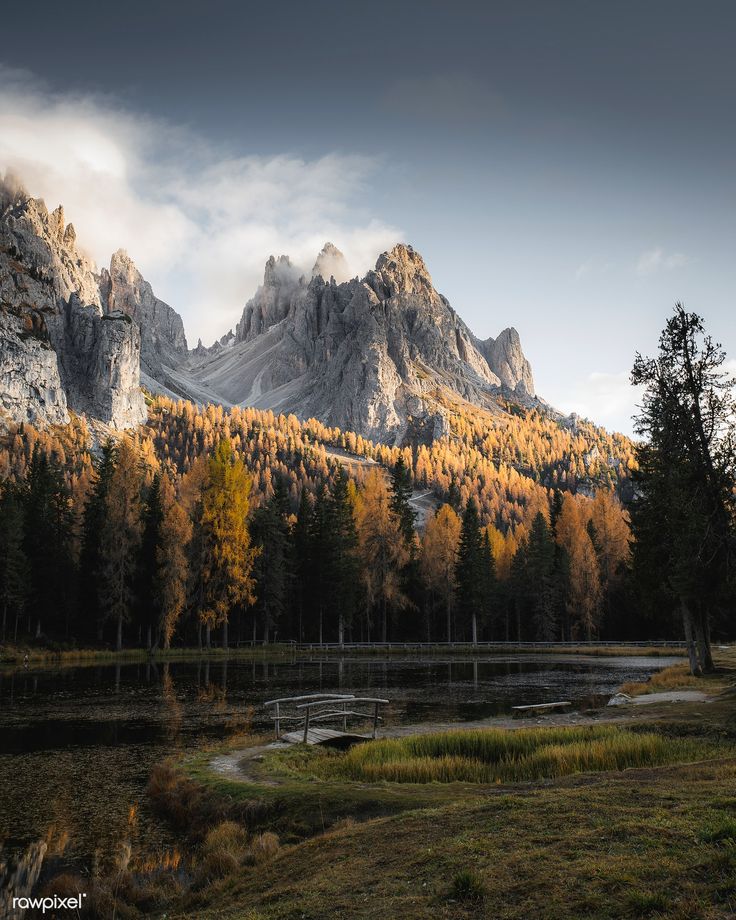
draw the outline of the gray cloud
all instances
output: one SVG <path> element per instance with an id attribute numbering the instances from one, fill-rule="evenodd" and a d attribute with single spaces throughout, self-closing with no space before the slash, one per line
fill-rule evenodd
<path id="1" fill-rule="evenodd" d="M 326 239 L 333 240 L 344 252 L 356 272 L 367 269 L 380 251 L 395 243 L 402 233 L 367 213 L 359 204 L 360 193 L 379 163 L 371 157 L 333 153 L 310 160 L 289 154 L 273 156 L 226 156 L 193 131 L 125 109 L 109 97 L 53 93 L 27 73 L 0 69 L 0 172 L 8 170 L 20 177 L 32 195 L 45 198 L 51 208 L 61 201 L 75 225 L 79 242 L 99 264 L 105 264 L 113 250 L 124 246 L 160 295 L 182 313 L 190 338 L 214 339 L 238 319 L 243 305 L 261 280 L 267 255 L 288 252 L 297 264 L 311 265 Z"/>

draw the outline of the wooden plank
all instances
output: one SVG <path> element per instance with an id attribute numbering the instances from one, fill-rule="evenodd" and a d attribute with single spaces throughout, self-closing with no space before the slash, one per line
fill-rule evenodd
<path id="1" fill-rule="evenodd" d="M 517 706 L 512 707 L 512 711 L 520 716 L 525 715 L 531 715 L 535 713 L 540 713 L 552 711 L 557 711 L 571 707 L 572 703 L 569 701 L 559 701 L 555 702 L 534 704 Z"/>
<path id="2" fill-rule="evenodd" d="M 371 736 L 343 732 L 334 730 L 315 728 L 310 728 L 307 734 L 306 743 L 303 731 L 284 733 L 281 737 L 281 741 L 294 744 L 303 743 L 310 745 L 322 744 L 341 739 L 367 740 Z"/>

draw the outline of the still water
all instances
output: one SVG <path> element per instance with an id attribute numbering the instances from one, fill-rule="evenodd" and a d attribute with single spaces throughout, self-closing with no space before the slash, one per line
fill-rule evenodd
<path id="1" fill-rule="evenodd" d="M 6 870 L 41 840 L 46 841 L 46 854 L 64 869 L 85 873 L 108 864 L 124 839 L 140 857 L 165 853 L 176 844 L 165 827 L 149 812 L 145 789 L 152 765 L 174 752 L 188 750 L 253 729 L 267 729 L 261 703 L 270 698 L 320 691 L 345 691 L 384 696 L 392 701 L 385 711 L 386 724 L 474 720 L 510 712 L 512 705 L 568 699 L 581 709 L 603 702 L 624 681 L 644 678 L 677 659 L 637 657 L 586 657 L 531 655 L 444 659 L 304 658 L 275 662 L 234 659 L 49 668 L 0 672 L 0 870 L 5 859 Z"/>

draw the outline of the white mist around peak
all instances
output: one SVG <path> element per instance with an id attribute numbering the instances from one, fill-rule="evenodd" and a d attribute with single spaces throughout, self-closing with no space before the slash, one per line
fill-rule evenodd
<path id="1" fill-rule="evenodd" d="M 293 264 L 306 267 L 307 277 L 326 240 L 332 240 L 344 254 L 353 274 L 362 274 L 372 267 L 378 254 L 393 245 L 403 234 L 365 211 L 361 197 L 367 179 L 379 165 L 372 157 L 334 153 L 309 160 L 290 154 L 258 156 L 224 153 L 190 130 L 126 110 L 111 98 L 54 93 L 29 73 L 0 68 L 0 174 L 7 171 L 19 177 L 32 196 L 43 198 L 51 210 L 61 203 L 77 232 L 78 244 L 102 267 L 117 248 L 125 248 L 158 295 L 182 314 L 189 341 L 212 341 L 238 321 L 244 305 L 262 281 L 268 255 L 290 254 Z"/>

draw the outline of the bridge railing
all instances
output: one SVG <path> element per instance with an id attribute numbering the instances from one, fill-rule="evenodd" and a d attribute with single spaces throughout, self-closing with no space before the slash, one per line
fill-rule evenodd
<path id="1" fill-rule="evenodd" d="M 686 648 L 686 642 L 681 640 L 621 641 L 597 641 L 593 640 L 579 641 L 498 641 L 485 640 L 476 642 L 468 641 L 442 641 L 430 642 L 408 641 L 372 642 L 308 642 L 296 643 L 294 647 L 299 650 L 347 650 L 438 649 L 451 649 L 456 648 L 464 650 L 477 648 L 494 649 L 541 648 L 545 649 L 566 648 Z"/>
<path id="2" fill-rule="evenodd" d="M 310 728 L 314 723 L 336 721 L 342 723 L 342 732 L 347 733 L 349 719 L 373 720 L 372 737 L 376 737 L 379 722 L 383 721 L 379 711 L 381 706 L 389 703 L 387 699 L 368 697 L 358 697 L 353 694 L 308 694 L 300 696 L 266 701 L 265 706 L 274 708 L 272 717 L 275 725 L 275 732 L 277 740 L 282 736 L 281 728 L 283 722 L 295 722 L 297 731 L 303 731 L 303 742 L 307 742 Z M 368 704 L 373 707 L 371 711 L 351 708 L 355 705 Z"/>

